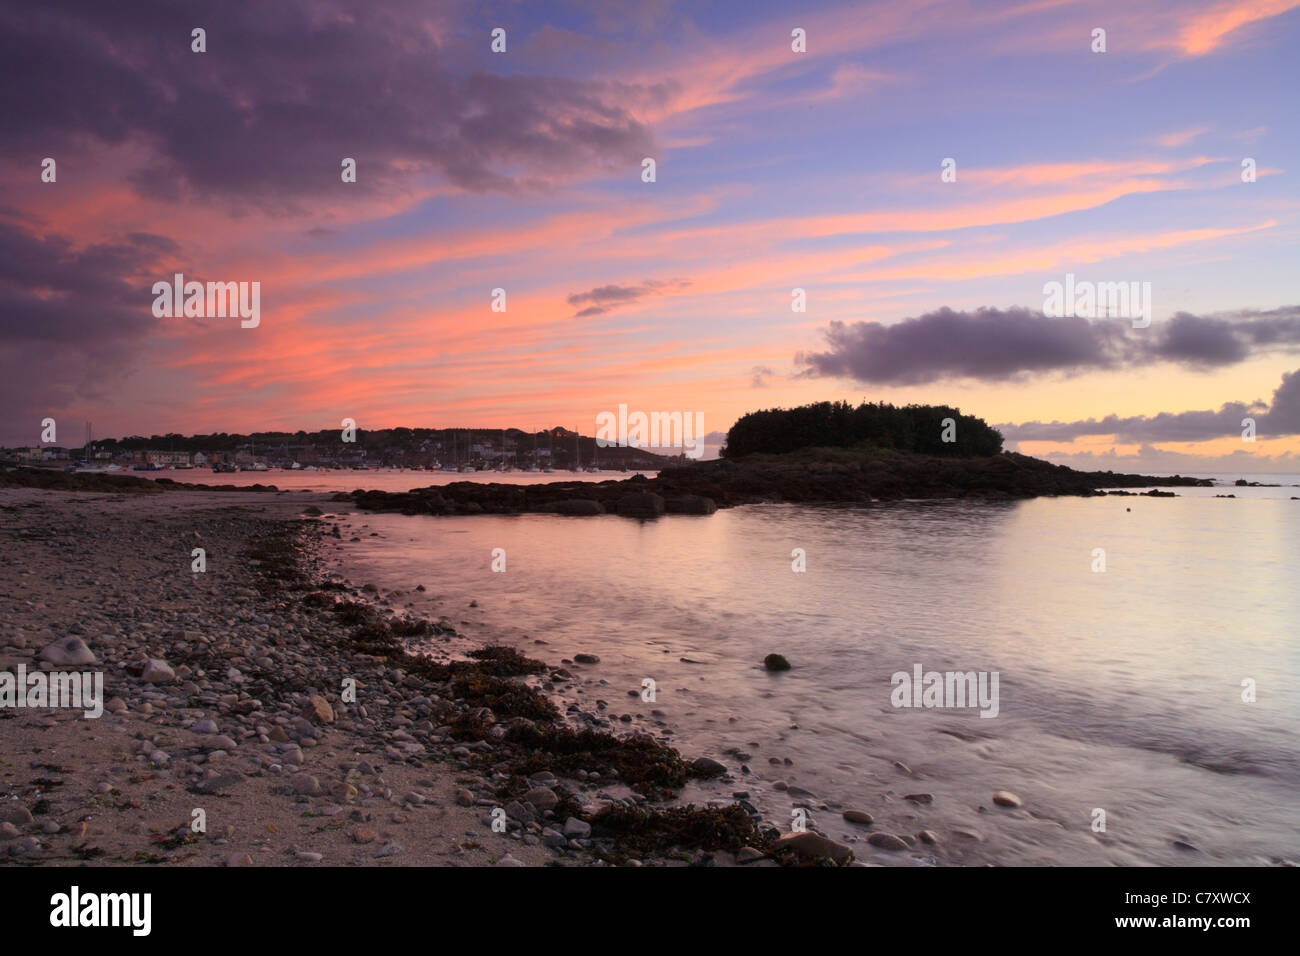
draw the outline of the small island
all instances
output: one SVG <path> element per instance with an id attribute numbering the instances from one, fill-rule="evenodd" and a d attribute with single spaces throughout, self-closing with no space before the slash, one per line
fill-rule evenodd
<path id="1" fill-rule="evenodd" d="M 590 482 L 564 481 L 532 485 L 461 482 L 397 492 L 359 490 L 337 496 L 367 510 L 423 514 L 487 514 L 554 513 L 572 515 L 618 514 L 630 517 L 652 517 L 662 514 L 709 514 L 717 509 L 756 503 L 867 503 L 913 499 L 958 499 L 1009 500 L 1048 496 L 1088 496 L 1105 494 L 1107 489 L 1165 486 L 1210 486 L 1209 479 L 1082 471 L 1002 449 L 1002 435 L 982 420 L 948 406 L 821 403 L 789 409 L 764 410 L 743 416 L 729 431 L 723 459 L 672 463 L 652 478 L 637 476 L 620 481 Z"/>

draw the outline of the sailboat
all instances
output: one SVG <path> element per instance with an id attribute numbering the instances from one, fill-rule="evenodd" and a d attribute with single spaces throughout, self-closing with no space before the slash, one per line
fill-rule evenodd
<path id="1" fill-rule="evenodd" d="M 122 471 L 121 466 L 111 463 L 104 465 L 93 464 L 93 423 L 87 422 L 86 459 L 77 463 L 75 472 L 79 474 L 101 474 L 118 472 Z"/>
<path id="2" fill-rule="evenodd" d="M 459 467 L 458 471 L 461 473 L 470 473 L 476 471 L 476 470 L 469 461 L 468 455 L 467 457 L 467 461 Z M 467 449 L 469 453 L 469 456 L 472 456 L 472 431 L 471 431 L 467 440 Z"/>

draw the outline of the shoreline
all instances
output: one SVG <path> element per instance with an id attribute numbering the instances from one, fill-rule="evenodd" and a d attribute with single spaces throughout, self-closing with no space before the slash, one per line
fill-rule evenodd
<path id="1" fill-rule="evenodd" d="M 11 606 L 0 642 L 0 671 L 37 668 L 43 647 L 79 637 L 104 674 L 106 713 L 96 720 L 69 709 L 1 708 L 0 860 L 9 864 L 358 865 L 730 864 L 737 856 L 769 866 L 791 854 L 764 854 L 777 831 L 760 832 L 740 808 L 656 811 L 655 789 L 716 772 L 711 763 L 688 764 L 674 751 L 650 740 L 572 731 L 524 673 L 563 671 L 500 648 L 478 661 L 407 657 L 408 638 L 458 636 L 446 623 L 428 622 L 397 638 L 390 619 L 336 586 L 313 579 L 313 540 L 329 532 L 306 512 L 324 503 L 319 493 L 232 499 L 221 491 L 156 497 L 9 489 L 0 491 L 0 536 L 10 557 L 0 567 Z M 207 548 L 207 572 L 189 570 L 191 546 Z M 343 679 L 356 681 L 356 702 L 339 700 Z M 508 820 L 508 833 L 492 832 L 493 813 Z M 206 831 L 196 834 L 192 823 L 201 809 Z"/>

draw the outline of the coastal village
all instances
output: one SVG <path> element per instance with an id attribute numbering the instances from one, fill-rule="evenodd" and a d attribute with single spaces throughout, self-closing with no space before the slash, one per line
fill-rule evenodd
<path id="1" fill-rule="evenodd" d="M 363 470 L 396 469 L 465 472 L 580 472 L 657 470 L 681 455 L 665 456 L 640 448 L 601 445 L 594 438 L 560 427 L 530 433 L 519 429 L 448 429 L 402 428 L 355 431 L 354 440 L 345 441 L 340 430 L 314 432 L 272 432 L 243 435 L 221 433 L 195 436 L 170 435 L 95 440 L 88 425 L 86 441 L 77 447 L 49 444 L 0 449 L 0 463 L 56 468 L 84 472 L 208 470 L 218 473 L 283 470 Z"/>

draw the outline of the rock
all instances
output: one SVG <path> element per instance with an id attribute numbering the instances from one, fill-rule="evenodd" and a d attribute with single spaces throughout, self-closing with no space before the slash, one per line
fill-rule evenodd
<path id="1" fill-rule="evenodd" d="M 305 851 L 299 851 L 295 853 L 295 857 L 300 860 L 307 862 L 320 862 L 324 859 L 321 853 Z"/>
<path id="2" fill-rule="evenodd" d="M 791 669 L 791 666 L 787 659 L 781 655 L 773 653 L 767 655 L 764 659 L 764 667 L 769 671 L 785 671 Z"/>
<path id="3" fill-rule="evenodd" d="M 105 705 L 105 710 L 110 713 L 120 713 L 127 710 L 127 704 L 119 697 L 113 697 Z"/>
<path id="4" fill-rule="evenodd" d="M 2 801 L 0 805 L 0 822 L 8 823 L 17 826 L 24 826 L 33 823 L 33 816 L 25 806 L 15 801 Z"/>
<path id="5" fill-rule="evenodd" d="M 880 849 L 893 852 L 903 851 L 908 849 L 908 844 L 901 838 L 893 834 L 880 832 L 871 834 L 868 838 L 868 843 Z"/>
<path id="6" fill-rule="evenodd" d="M 870 825 L 874 823 L 874 817 L 869 813 L 859 810 L 845 810 L 842 815 L 845 820 L 851 823 L 866 825 Z"/>
<path id="7" fill-rule="evenodd" d="M 665 503 L 662 496 L 652 493 L 646 492 L 626 495 L 619 499 L 617 503 L 617 514 L 621 516 L 642 518 L 657 517 L 665 513 Z"/>
<path id="8" fill-rule="evenodd" d="M 709 515 L 717 512 L 717 506 L 713 499 L 697 495 L 687 495 L 665 499 L 665 510 L 669 513 L 695 515 Z"/>
<path id="9" fill-rule="evenodd" d="M 524 794 L 523 800 L 534 807 L 539 811 L 545 811 L 553 808 L 559 803 L 558 798 L 554 791 L 547 787 L 536 787 Z"/>
<path id="10" fill-rule="evenodd" d="M 316 777 L 305 774 L 299 774 L 294 776 L 292 786 L 295 793 L 309 795 L 317 795 L 321 793 L 320 783 Z"/>
<path id="11" fill-rule="evenodd" d="M 789 833 L 780 836 L 774 845 L 777 850 L 786 849 L 792 850 L 801 857 L 812 860 L 816 859 L 829 858 L 838 863 L 846 862 L 852 858 L 852 849 L 846 845 L 838 843 L 812 831 Z"/>
<path id="12" fill-rule="evenodd" d="M 583 653 L 579 653 L 574 656 L 574 662 L 582 664 L 596 664 L 600 662 L 600 658 L 596 655 Z"/>
<path id="13" fill-rule="evenodd" d="M 1008 791 L 998 791 L 993 794 L 992 799 L 995 804 L 1005 807 L 1018 807 L 1022 806 L 1022 800 L 1016 795 Z"/>
<path id="14" fill-rule="evenodd" d="M 500 867 L 523 867 L 527 865 L 525 863 L 507 854 L 507 855 L 498 860 L 495 866 Z"/>
<path id="15" fill-rule="evenodd" d="M 568 838 L 561 832 L 549 827 L 543 829 L 542 834 L 542 840 L 547 846 L 559 848 L 566 847 L 568 843 Z"/>
<path id="16" fill-rule="evenodd" d="M 563 834 L 568 838 L 574 838 L 585 839 L 591 835 L 592 829 L 590 824 L 582 820 L 575 817 L 571 817 L 564 823 Z"/>
<path id="17" fill-rule="evenodd" d="M 726 772 L 726 766 L 713 758 L 703 756 L 696 759 L 691 763 L 690 768 L 693 775 L 708 777 L 718 776 Z"/>
<path id="18" fill-rule="evenodd" d="M 599 515 L 604 513 L 604 508 L 598 501 L 591 499 L 571 499 L 563 501 L 556 502 L 551 506 L 551 510 L 560 515 L 583 516 Z"/>
<path id="19" fill-rule="evenodd" d="M 244 777 L 237 773 L 229 773 L 210 778 L 202 781 L 194 787 L 196 791 L 204 794 L 221 793 L 244 781 Z"/>
<path id="20" fill-rule="evenodd" d="M 216 735 L 220 733 L 219 728 L 216 722 L 212 720 L 197 721 L 190 729 L 193 732 L 200 735 Z"/>
<path id="21" fill-rule="evenodd" d="M 176 679 L 175 672 L 167 662 L 161 659 L 149 659 L 146 663 L 140 677 L 143 682 L 153 684 L 170 683 Z"/>
<path id="22" fill-rule="evenodd" d="M 236 853 L 227 857 L 225 861 L 225 866 L 231 867 L 254 866 L 253 861 L 250 855 L 246 853 Z"/>
<path id="23" fill-rule="evenodd" d="M 403 845 L 394 841 L 390 841 L 374 854 L 374 858 L 387 858 L 395 856 L 404 851 Z"/>
<path id="24" fill-rule="evenodd" d="M 937 845 L 939 842 L 937 835 L 933 831 L 927 830 L 922 830 L 917 833 L 917 837 L 920 841 L 929 845 Z"/>
<path id="25" fill-rule="evenodd" d="M 301 714 L 304 718 L 313 723 L 333 723 L 336 718 L 331 704 L 324 698 L 318 695 L 311 695 L 303 707 Z"/>
<path id="26" fill-rule="evenodd" d="M 456 792 L 455 799 L 458 806 L 467 807 L 473 806 L 475 802 L 475 798 L 472 792 L 463 789 Z"/>
<path id="27" fill-rule="evenodd" d="M 368 844 L 372 843 L 378 839 L 378 834 L 371 828 L 364 826 L 359 826 L 352 832 L 351 836 L 353 841 L 358 844 Z"/>
<path id="28" fill-rule="evenodd" d="M 537 819 L 537 813 L 531 805 L 517 801 L 509 801 L 504 808 L 507 817 L 520 823 L 526 824 L 533 822 Z"/>
<path id="29" fill-rule="evenodd" d="M 39 659 L 58 665 L 93 665 L 98 663 L 97 658 L 80 637 L 66 637 L 48 645 L 39 652 Z"/>
<path id="30" fill-rule="evenodd" d="M 764 858 L 766 854 L 752 847 L 742 847 L 736 853 L 736 859 L 739 864 L 751 863 Z"/>
<path id="31" fill-rule="evenodd" d="M 928 805 L 933 803 L 934 798 L 932 794 L 926 793 L 904 795 L 904 799 L 921 805 Z"/>

